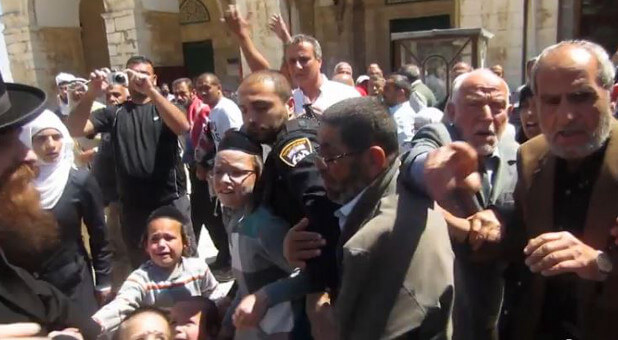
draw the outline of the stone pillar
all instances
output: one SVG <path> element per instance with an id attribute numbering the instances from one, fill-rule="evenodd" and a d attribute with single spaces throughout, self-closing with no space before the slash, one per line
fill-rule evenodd
<path id="1" fill-rule="evenodd" d="M 10 63 L 14 81 L 37 86 L 45 90 L 49 98 L 48 102 L 52 108 L 55 104 L 55 75 L 62 71 L 84 76 L 86 72 L 79 23 L 79 0 L 59 0 L 52 2 L 41 0 L 2 0 L 3 15 L 2 21 L 5 26 L 4 34 Z"/>
<path id="2" fill-rule="evenodd" d="M 281 12 L 282 0 L 237 0 L 236 4 L 243 16 L 250 12 L 252 13 L 251 21 L 251 36 L 253 41 L 257 48 L 264 56 L 270 64 L 272 69 L 279 69 L 283 56 L 282 42 L 268 29 L 268 21 L 271 15 Z M 245 76 L 251 72 L 243 56 L 242 59 L 242 75 Z"/>
<path id="3" fill-rule="evenodd" d="M 105 21 L 111 67 L 119 69 L 123 68 L 128 58 L 135 55 L 143 55 L 151 59 L 157 67 L 166 66 L 183 66 L 183 59 L 180 27 L 178 15 L 178 0 L 106 0 L 106 12 L 102 15 Z"/>

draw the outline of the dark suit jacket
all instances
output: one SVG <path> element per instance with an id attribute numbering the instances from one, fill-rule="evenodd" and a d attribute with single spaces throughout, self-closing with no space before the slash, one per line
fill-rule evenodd
<path id="1" fill-rule="evenodd" d="M 397 161 L 365 190 L 354 206 L 344 225 L 338 249 L 342 258 L 342 277 L 340 294 L 335 304 L 336 317 L 341 339 L 367 340 L 400 338 L 411 339 L 450 339 L 451 329 L 450 325 L 453 296 L 453 255 L 445 222 L 440 213 L 433 210 L 433 202 L 397 185 L 399 160 Z"/>
<path id="2" fill-rule="evenodd" d="M 520 238 L 515 237 L 515 246 L 511 248 L 520 255 L 527 240 L 552 230 L 554 213 L 553 209 L 556 157 L 550 152 L 548 144 L 544 136 L 539 136 L 522 145 L 519 154 L 519 180 L 515 194 L 516 202 L 523 224 L 518 230 Z M 615 223 L 618 212 L 618 201 L 615 196 L 618 191 L 618 123 L 613 122 L 610 136 L 599 175 L 594 185 L 588 208 L 582 241 L 595 249 L 606 250 L 610 239 L 609 230 Z M 608 252 L 614 262 L 614 270 L 604 282 L 598 282 L 580 279 L 578 289 L 580 327 L 583 332 L 583 339 L 616 339 L 616 322 L 618 318 L 618 263 L 615 249 Z M 533 275 L 525 291 L 515 319 L 513 339 L 532 339 L 537 328 L 544 300 L 546 281 L 542 275 Z"/>
<path id="3" fill-rule="evenodd" d="M 35 280 L 32 276 L 22 269 L 9 264 L 0 248 L 0 323 L 33 322 L 40 324 L 45 331 L 60 330 L 69 327 L 79 328 L 85 339 L 95 339 L 99 332 L 99 326 L 87 315 L 82 315 L 81 311 L 71 304 L 70 300 L 50 284 L 43 281 Z"/>

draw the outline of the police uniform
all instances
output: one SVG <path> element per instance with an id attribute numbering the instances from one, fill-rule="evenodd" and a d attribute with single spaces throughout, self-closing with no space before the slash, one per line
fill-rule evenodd
<path id="1" fill-rule="evenodd" d="M 271 151 L 265 162 L 262 175 L 255 188 L 254 193 L 256 206 L 261 204 L 267 206 L 274 214 L 283 218 L 292 226 L 306 216 L 309 220 L 308 230 L 320 233 L 327 240 L 327 245 L 323 248 L 320 256 L 307 262 L 306 269 L 314 283 L 322 287 L 337 288 L 336 246 L 339 235 L 338 221 L 333 213 L 340 207 L 328 199 L 326 193 L 322 179 L 314 163 L 314 154 L 317 144 L 317 132 L 318 124 L 317 120 L 305 118 L 301 116 L 287 122 L 283 130 L 279 133 Z"/>

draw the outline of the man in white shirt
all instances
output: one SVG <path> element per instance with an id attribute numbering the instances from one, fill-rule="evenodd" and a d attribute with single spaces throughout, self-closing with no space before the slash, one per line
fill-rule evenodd
<path id="1" fill-rule="evenodd" d="M 285 53 L 285 63 L 294 82 L 299 87 L 293 91 L 293 96 L 295 104 L 294 112 L 297 115 L 304 113 L 309 109 L 314 113 L 319 115 L 332 105 L 344 99 L 361 96 L 353 87 L 328 80 L 320 71 L 322 63 L 322 51 L 319 42 L 314 38 L 307 35 L 300 34 L 292 37 L 292 41 L 287 47 Z"/>
<path id="2" fill-rule="evenodd" d="M 240 129 L 243 123 L 242 114 L 238 106 L 231 100 L 223 96 L 221 83 L 218 77 L 211 73 L 204 73 L 197 78 L 196 83 L 196 91 L 201 100 L 211 107 L 211 111 L 209 117 L 209 126 L 216 148 L 228 129 Z"/>
<path id="3" fill-rule="evenodd" d="M 397 74 L 393 74 L 387 77 L 384 88 L 383 95 L 384 102 L 389 108 L 389 113 L 396 123 L 399 146 L 402 152 L 407 150 L 414 135 L 414 127 L 415 113 L 410 104 L 409 99 L 411 91 L 410 86 L 405 76 Z"/>

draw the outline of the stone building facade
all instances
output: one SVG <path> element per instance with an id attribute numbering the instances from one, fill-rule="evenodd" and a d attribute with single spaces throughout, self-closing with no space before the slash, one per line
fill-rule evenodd
<path id="1" fill-rule="evenodd" d="M 54 75 L 63 70 L 85 77 L 92 69 L 105 66 L 121 69 L 128 57 L 137 54 L 149 56 L 155 63 L 161 80 L 169 81 L 176 77 L 211 71 L 222 77 L 226 87 L 233 89 L 246 71 L 237 43 L 220 20 L 226 0 L 0 0 L 4 12 L 2 22 L 14 81 L 42 86 L 49 94 L 54 94 Z M 378 62 L 388 73 L 393 67 L 393 46 L 390 33 L 438 28 L 462 28 L 483 27 L 494 34 L 488 45 L 486 65 L 502 64 L 508 82 L 513 88 L 521 83 L 524 61 L 558 39 L 578 37 L 583 3 L 594 2 L 577 0 L 235 0 L 242 13 L 252 12 L 252 35 L 256 44 L 276 69 L 282 60 L 282 45 L 267 28 L 268 17 L 275 13 L 281 13 L 291 26 L 292 33 L 313 34 L 322 44 L 324 55 L 323 72 L 330 76 L 335 63 L 344 60 L 350 62 L 359 76 L 369 62 Z"/>

